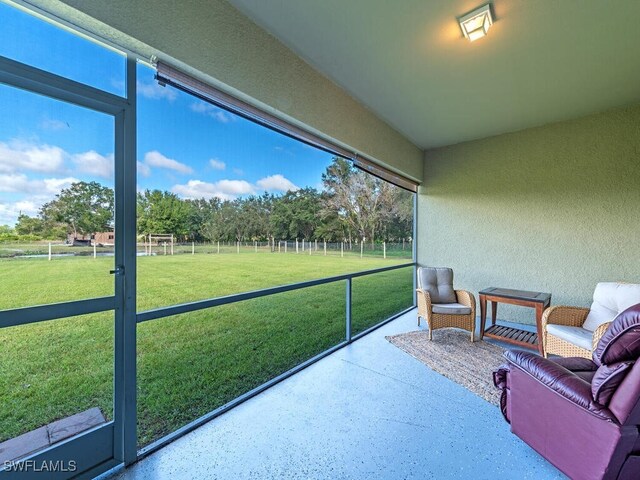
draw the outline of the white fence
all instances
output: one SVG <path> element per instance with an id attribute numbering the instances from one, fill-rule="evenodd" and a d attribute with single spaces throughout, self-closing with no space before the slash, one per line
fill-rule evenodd
<path id="1" fill-rule="evenodd" d="M 301 239 L 303 240 L 276 240 L 272 242 L 247 241 L 239 242 L 220 242 L 200 243 L 196 242 L 151 244 L 145 243 L 138 243 L 138 255 L 158 255 L 209 254 L 233 254 L 260 253 L 310 255 L 337 256 L 344 257 L 349 256 L 393 258 L 412 258 L 412 241 L 396 242 L 391 243 L 383 242 L 329 242 Z"/>

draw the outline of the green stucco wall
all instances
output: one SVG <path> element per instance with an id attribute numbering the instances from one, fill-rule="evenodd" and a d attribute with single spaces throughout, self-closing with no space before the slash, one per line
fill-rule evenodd
<path id="1" fill-rule="evenodd" d="M 29 2 L 67 21 L 148 57 L 152 54 L 208 81 L 225 90 L 267 110 L 366 155 L 395 170 L 416 180 L 422 179 L 423 152 L 337 85 L 309 65 L 283 44 L 224 0 L 191 0 L 184 2 L 173 0 L 32 0 Z"/>
<path id="2" fill-rule="evenodd" d="M 469 289 L 475 293 L 488 286 L 494 286 L 552 292 L 552 304 L 589 306 L 596 282 L 623 280 L 640 284 L 640 106 L 633 106 L 569 121 L 432 150 L 425 152 L 425 174 L 418 201 L 418 262 L 424 265 L 453 267 L 456 288 Z M 533 310 L 500 305 L 497 317 L 533 323 Z"/>

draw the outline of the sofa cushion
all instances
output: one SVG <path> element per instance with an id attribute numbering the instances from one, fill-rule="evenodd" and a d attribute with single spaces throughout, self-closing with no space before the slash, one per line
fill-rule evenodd
<path id="1" fill-rule="evenodd" d="M 457 300 L 453 286 L 453 272 L 451 268 L 420 267 L 418 270 L 418 287 L 429 292 L 432 303 L 455 303 Z"/>
<path id="2" fill-rule="evenodd" d="M 568 342 L 590 351 L 592 350 L 592 344 L 593 332 L 580 327 L 576 327 L 552 324 L 547 324 L 547 332 Z"/>
<path id="3" fill-rule="evenodd" d="M 444 314 L 467 315 L 471 313 L 471 308 L 466 306 L 459 303 L 443 303 L 439 304 L 432 304 L 432 313 Z"/>
<path id="4" fill-rule="evenodd" d="M 583 325 L 583 328 L 593 331 L 603 323 L 610 322 L 621 312 L 633 305 L 640 303 L 640 284 L 628 284 L 612 282 L 602 282 L 597 284 L 593 297 L 593 302 L 591 306 L 590 311 Z"/>
<path id="5" fill-rule="evenodd" d="M 595 373 L 591 382 L 592 393 L 594 400 L 604 406 L 608 406 L 613 394 L 624 379 L 628 372 L 635 362 L 633 361 L 621 362 L 608 365 L 601 365 Z"/>
<path id="6" fill-rule="evenodd" d="M 628 361 L 635 361 L 640 355 L 640 302 L 622 312 L 612 323 L 602 337 L 593 353 L 593 359 L 595 363 L 599 365 L 603 364 L 607 365 L 619 362 Z"/>

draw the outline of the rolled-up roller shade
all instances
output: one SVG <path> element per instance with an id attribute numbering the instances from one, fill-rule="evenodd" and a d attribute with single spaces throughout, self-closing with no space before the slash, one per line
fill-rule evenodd
<path id="1" fill-rule="evenodd" d="M 375 163 L 356 155 L 353 159 L 354 165 L 358 168 L 364 171 L 388 182 L 415 193 L 417 190 L 418 184 L 415 182 L 378 165 Z"/>

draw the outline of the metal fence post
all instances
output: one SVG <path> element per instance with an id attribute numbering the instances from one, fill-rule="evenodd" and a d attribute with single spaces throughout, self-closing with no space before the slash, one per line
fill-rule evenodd
<path id="1" fill-rule="evenodd" d="M 347 278 L 346 283 L 346 341 L 351 343 L 352 335 L 352 282 L 352 278 Z"/>
<path id="2" fill-rule="evenodd" d="M 414 263 L 413 270 L 413 305 L 417 307 L 417 294 L 416 290 L 417 286 L 417 264 L 418 260 L 417 253 L 417 241 L 416 241 L 418 233 L 418 195 L 416 192 L 413 197 L 413 220 L 412 253 L 412 262 Z M 404 238 L 403 240 L 403 249 L 404 247 Z"/>

